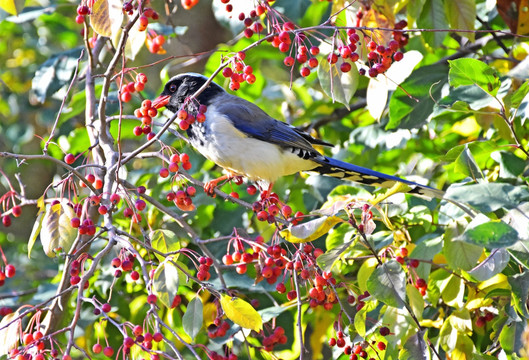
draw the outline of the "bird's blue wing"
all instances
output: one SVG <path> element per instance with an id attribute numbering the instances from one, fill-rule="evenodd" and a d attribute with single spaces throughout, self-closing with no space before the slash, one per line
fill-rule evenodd
<path id="1" fill-rule="evenodd" d="M 248 136 L 284 147 L 304 150 L 316 156 L 320 154 L 313 148 L 313 144 L 331 145 L 327 143 L 314 138 L 285 123 L 272 118 L 256 105 L 240 98 L 230 96 L 229 100 L 216 105 L 216 111 L 221 114 L 227 116 L 236 128 Z"/>

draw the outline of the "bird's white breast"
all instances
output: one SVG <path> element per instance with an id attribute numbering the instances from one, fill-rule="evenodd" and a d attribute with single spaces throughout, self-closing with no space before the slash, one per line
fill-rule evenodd
<path id="1" fill-rule="evenodd" d="M 303 159 L 288 149 L 251 137 L 238 130 L 228 118 L 217 113 L 213 116 L 214 109 L 208 109 L 206 116 L 206 125 L 208 129 L 208 141 L 195 146 L 203 155 L 220 166 L 234 173 L 245 176 L 252 180 L 264 180 L 272 183 L 279 177 L 292 174 L 301 171 L 312 169 L 318 165 L 310 160 Z"/>

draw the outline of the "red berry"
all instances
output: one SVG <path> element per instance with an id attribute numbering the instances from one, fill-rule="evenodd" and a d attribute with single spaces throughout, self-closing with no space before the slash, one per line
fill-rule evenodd
<path id="1" fill-rule="evenodd" d="M 103 352 L 105 356 L 109 357 L 109 358 L 113 356 L 114 352 L 114 349 L 112 347 L 108 346 L 104 348 Z"/>
<path id="2" fill-rule="evenodd" d="M 289 67 L 293 65 L 295 61 L 293 57 L 291 56 L 287 56 L 287 58 L 286 56 L 283 62 L 284 64 L 285 65 Z"/>
<path id="3" fill-rule="evenodd" d="M 64 161 L 68 164 L 70 165 L 74 163 L 75 159 L 75 156 L 73 154 L 69 153 L 65 155 Z"/>
<path id="4" fill-rule="evenodd" d="M 411 259 L 409 263 L 410 267 L 415 268 L 417 268 L 419 265 L 420 264 L 418 259 Z"/>
<path id="5" fill-rule="evenodd" d="M 160 177 L 165 178 L 169 176 L 169 170 L 166 168 L 162 168 L 159 173 Z"/>
<path id="6" fill-rule="evenodd" d="M 351 64 L 346 62 L 343 62 L 340 66 L 340 70 L 344 73 L 346 73 L 350 71 L 351 69 Z"/>
<path id="7" fill-rule="evenodd" d="M 15 276 L 16 272 L 16 269 L 14 265 L 10 264 L 5 267 L 5 275 L 7 278 L 11 278 Z"/>
<path id="8" fill-rule="evenodd" d="M 390 334 L 390 329 L 387 327 L 383 327 L 379 329 L 379 332 L 381 336 L 386 336 Z"/>
<path id="9" fill-rule="evenodd" d="M 276 291 L 281 294 L 285 292 L 286 292 L 286 287 L 284 283 L 280 283 L 276 285 Z"/>
<path id="10" fill-rule="evenodd" d="M 148 295 L 147 299 L 147 303 L 150 304 L 155 304 L 157 301 L 157 296 L 153 294 L 149 294 L 151 295 Z"/>
<path id="11" fill-rule="evenodd" d="M 101 353 L 101 352 L 103 349 L 101 344 L 97 343 L 93 345 L 92 350 L 93 353 L 97 354 Z"/>
<path id="12" fill-rule="evenodd" d="M 18 217 L 21 216 L 22 212 L 22 208 L 18 205 L 15 205 L 11 210 L 12 213 L 14 217 Z"/>
<path id="13" fill-rule="evenodd" d="M 394 53 L 393 58 L 395 61 L 399 61 L 403 59 L 403 53 L 399 51 L 398 51 Z"/>
<path id="14" fill-rule="evenodd" d="M 312 46 L 310 49 L 310 51 L 311 55 L 315 56 L 319 54 L 320 52 L 320 50 L 318 46 Z"/>
<path id="15" fill-rule="evenodd" d="M 486 324 L 486 318 L 484 316 L 480 316 L 476 321 L 476 327 L 480 328 L 485 326 Z"/>
<path id="16" fill-rule="evenodd" d="M 310 75 L 310 68 L 306 67 L 302 67 L 300 70 L 300 72 L 301 76 L 306 77 Z"/>

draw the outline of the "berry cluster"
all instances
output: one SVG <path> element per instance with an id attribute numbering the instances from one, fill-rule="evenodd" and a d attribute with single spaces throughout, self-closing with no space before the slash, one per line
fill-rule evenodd
<path id="1" fill-rule="evenodd" d="M 103 180 L 97 177 L 93 174 L 92 173 L 88 173 L 85 178 L 85 179 L 88 183 L 92 184 L 94 188 L 98 190 L 101 189 L 102 189 L 103 185 L 104 185 Z M 86 188 L 86 184 L 82 181 L 80 181 L 79 184 L 80 187 Z"/>
<path id="2" fill-rule="evenodd" d="M 213 264 L 213 260 L 211 258 L 203 256 L 199 258 L 199 264 L 198 271 L 196 275 L 198 280 L 201 281 L 207 281 L 209 280 L 211 276 L 210 272 L 210 268 Z"/>
<path id="3" fill-rule="evenodd" d="M 157 34 L 153 32 L 153 34 L 148 34 L 146 40 L 146 44 L 148 51 L 154 54 L 162 55 L 166 53 L 166 51 L 163 47 L 163 44 L 164 46 L 166 40 L 164 36 L 162 35 Z"/>
<path id="4" fill-rule="evenodd" d="M 231 327 L 231 325 L 226 321 L 224 321 L 218 318 L 216 318 L 213 324 L 211 324 L 208 328 L 208 337 L 212 339 L 215 338 L 220 338 L 225 336 L 227 332 Z"/>
<path id="5" fill-rule="evenodd" d="M 81 24 L 85 22 L 85 17 L 91 13 L 90 8 L 86 5 L 80 4 L 77 8 L 77 15 L 75 19 L 75 20 L 77 24 Z"/>
<path id="6" fill-rule="evenodd" d="M 265 351 L 269 351 L 269 352 L 273 351 L 274 346 L 278 345 L 279 344 L 286 344 L 287 340 L 288 340 L 284 330 L 281 326 L 277 326 L 274 330 L 269 336 L 265 336 L 262 342 Z"/>
<path id="7" fill-rule="evenodd" d="M 75 260 L 72 261 L 70 268 L 70 284 L 72 285 L 76 285 L 80 283 L 81 279 L 80 274 L 83 268 L 84 261 L 86 260 L 87 256 L 86 252 L 80 256 Z M 88 280 L 83 285 L 83 289 L 87 289 L 89 285 L 89 284 Z"/>
<path id="8" fill-rule="evenodd" d="M 259 17 L 267 11 L 266 7 L 262 4 L 258 4 L 255 9 L 251 10 L 247 18 L 243 12 L 238 15 L 238 19 L 243 22 L 245 27 L 244 34 L 245 38 L 251 38 L 255 34 L 260 34 L 263 32 L 264 28 L 261 22 Z M 226 5 L 226 10 L 228 11 L 230 4 Z"/>
<path id="9" fill-rule="evenodd" d="M 156 135 L 152 130 L 151 126 L 152 122 L 152 118 L 156 117 L 159 114 L 156 108 L 152 107 L 152 101 L 147 99 L 142 102 L 141 107 L 135 110 L 134 113 L 135 116 L 142 121 L 142 125 L 134 127 L 133 132 L 135 136 L 140 136 L 144 134 L 147 135 L 148 140 L 152 139 Z"/>
<path id="10" fill-rule="evenodd" d="M 417 268 L 420 264 L 420 259 L 408 258 L 408 249 L 404 247 L 399 248 L 400 255 L 396 256 L 395 259 L 398 262 L 403 265 L 407 265 L 408 269 L 412 270 Z M 427 288 L 427 284 L 426 280 L 419 277 L 415 276 L 414 286 L 419 290 L 422 296 L 426 295 Z"/>
<path id="11" fill-rule="evenodd" d="M 10 278 L 14 277 L 16 273 L 16 269 L 14 265 L 10 264 L 7 264 L 3 270 L 0 270 L 0 286 L 3 286 L 6 278 Z"/>
<path id="12" fill-rule="evenodd" d="M 347 345 L 347 339 L 343 331 L 340 330 L 336 332 L 336 337 L 329 338 L 328 345 L 331 347 L 343 348 L 343 352 L 345 355 L 349 355 L 349 360 L 367 359 L 371 355 L 370 360 L 374 360 L 375 358 L 381 358 L 379 352 L 385 351 L 386 347 L 386 342 L 374 340 L 370 342 L 366 341 L 361 341 L 355 344 Z M 389 328 L 385 327 L 381 327 L 379 330 L 380 335 L 384 337 L 388 336 L 390 333 Z"/>
<path id="13" fill-rule="evenodd" d="M 301 211 L 297 211 L 293 217 L 291 216 L 293 212 L 292 208 L 288 205 L 282 203 L 276 193 L 270 193 L 267 191 L 262 191 L 259 200 L 253 203 L 252 209 L 256 214 L 257 219 L 262 222 L 266 221 L 269 223 L 273 223 L 276 221 L 275 216 L 282 216 L 285 220 L 290 221 L 294 226 L 301 221 L 301 217 L 304 215 Z M 256 194 L 257 188 L 253 185 L 247 186 L 247 192 L 251 195 Z"/>
<path id="14" fill-rule="evenodd" d="M 179 126 L 181 130 L 186 131 L 192 124 L 196 122 L 201 123 L 205 122 L 206 118 L 207 107 L 204 105 L 199 105 L 197 109 L 194 105 L 188 104 L 178 111 L 177 116 L 179 120 Z"/>
<path id="15" fill-rule="evenodd" d="M 229 86 L 230 90 L 235 91 L 239 89 L 241 83 L 246 82 L 249 84 L 253 84 L 257 79 L 253 73 L 253 68 L 249 65 L 245 65 L 244 60 L 246 55 L 242 52 L 238 52 L 236 56 L 231 59 L 229 66 L 223 69 L 222 74 L 225 78 L 229 78 L 230 82 Z"/>
<path id="16" fill-rule="evenodd" d="M 143 91 L 146 84 L 148 80 L 146 75 L 142 73 L 138 73 L 134 82 L 130 82 L 121 86 L 120 93 L 120 97 L 121 101 L 127 103 L 132 99 L 132 94 L 137 91 L 139 92 Z"/>
<path id="17" fill-rule="evenodd" d="M 482 312 L 478 312 L 478 315 L 475 322 L 475 326 L 479 328 L 480 328 L 484 327 L 487 323 L 492 321 L 495 317 L 495 315 L 491 312 L 487 310 L 486 310 Z"/>
<path id="18" fill-rule="evenodd" d="M 138 22 L 138 30 L 141 31 L 145 31 L 149 23 L 149 17 L 153 20 L 158 20 L 159 16 L 159 14 L 151 8 L 145 8 L 143 11 L 142 15 L 139 17 Z M 129 3 L 125 3 L 123 7 L 123 11 L 130 15 L 132 14 L 132 5 L 129 1 Z M 128 12 L 125 8 L 127 8 Z"/>
<path id="19" fill-rule="evenodd" d="M 223 256 L 222 261 L 225 265 L 231 265 L 236 264 L 236 272 L 239 274 L 243 274 L 247 272 L 247 264 L 253 263 L 253 262 L 258 260 L 263 246 L 264 238 L 259 235 L 254 241 L 250 241 L 237 236 L 233 237 L 228 244 L 228 252 Z M 230 244 L 233 244 L 235 249 L 231 255 L 229 252 Z M 271 284 L 277 280 L 277 275 L 273 280 L 266 279 Z M 245 249 L 244 242 L 248 243 L 251 246 L 247 249 Z"/>
<path id="20" fill-rule="evenodd" d="M 129 254 L 122 253 L 117 257 L 113 258 L 111 262 L 111 266 L 115 269 L 114 275 L 117 279 L 122 276 L 123 272 L 130 272 L 131 279 L 135 281 L 139 280 L 140 276 L 139 271 L 133 270 L 134 266 L 135 258 L 134 254 L 129 253 Z"/>

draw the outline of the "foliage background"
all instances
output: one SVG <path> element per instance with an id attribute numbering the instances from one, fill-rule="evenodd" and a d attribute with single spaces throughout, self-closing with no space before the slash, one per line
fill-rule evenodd
<path id="1" fill-rule="evenodd" d="M 257 104 L 272 115 L 307 130 L 336 146 L 328 153 L 342 160 L 447 190 L 452 198 L 473 208 L 478 216 L 475 224 L 469 216 L 447 202 L 394 195 L 375 212 L 377 228 L 370 238 L 379 255 L 393 257 L 401 246 L 410 249 L 410 257 L 423 260 L 416 272 L 404 266 L 399 272 L 412 285 L 418 275 L 428 281 L 428 295 L 419 301 L 412 288 L 406 292 L 417 316 L 436 350 L 453 358 L 517 358 L 523 355 L 522 335 L 527 323 L 528 214 L 527 164 L 528 42 L 521 29 L 529 23 L 523 16 L 501 16 L 497 10 L 507 2 L 473 1 L 414 0 L 381 2 L 371 4 L 382 16 L 367 25 L 391 28 L 400 18 L 408 20 L 408 28 L 431 29 L 412 33 L 405 51 L 419 59 L 412 74 L 405 81 L 397 70 L 391 80 L 404 81 L 399 88 L 391 87 L 384 103 L 385 82 L 354 75 L 359 85 L 348 105 L 332 101 L 321 86 L 316 70 L 306 79 L 282 65 L 283 55 L 266 43 L 248 51 L 245 62 L 253 66 L 257 83 L 243 86 L 236 94 Z M 39 154 L 60 111 L 59 124 L 48 153 L 61 161 L 67 151 L 78 155 L 91 145 L 85 127 L 84 58 L 72 90 L 67 90 L 79 52 L 67 53 L 68 64 L 52 79 L 34 77 L 49 59 L 84 46 L 75 17 L 76 3 L 65 1 L 30 1 L 19 16 L 0 13 L 0 151 L 21 154 Z M 9 192 L 8 180 L 15 184 L 18 172 L 25 191 L 14 185 L 25 205 L 23 215 L 0 233 L 0 243 L 9 262 L 17 266 L 17 276 L 5 282 L 1 304 L 15 309 L 22 304 L 37 304 L 55 294 L 63 269 L 63 258 L 47 258 L 38 241 L 28 260 L 28 240 L 37 213 L 36 198 L 54 191 L 47 187 L 69 173 L 62 165 L 48 161 L 18 161 L 2 156 L 0 160 L 2 194 Z M 189 12 L 179 7 L 168 17 L 164 8 L 176 9 L 172 3 L 152 2 L 152 6 L 162 15 L 162 31 L 179 32 L 168 37 L 165 55 L 151 54 L 143 47 L 127 67 L 151 64 L 171 54 L 177 57 L 142 69 L 150 78 L 142 97 L 153 99 L 172 74 L 193 70 L 210 76 L 220 64 L 220 57 L 241 50 L 257 40 L 240 37 L 241 24 L 229 18 L 217 2 L 202 1 Z M 230 236 L 235 227 L 252 237 L 262 234 L 268 242 L 274 237 L 276 227 L 257 221 L 250 210 L 229 201 L 207 198 L 200 190 L 194 202 L 198 210 L 184 216 L 201 240 Z M 273 189 L 296 210 L 308 213 L 346 193 L 361 201 L 370 201 L 372 189 L 317 176 L 295 175 L 278 180 Z M 341 254 L 331 253 L 331 260 L 340 257 L 332 272 L 358 294 L 368 289 L 367 282 L 376 267 L 373 256 L 363 244 L 361 236 L 345 223 L 313 243 L 328 252 L 352 241 Z M 372 336 L 369 330 L 388 325 L 395 329 L 394 348 L 387 349 L 386 358 L 406 358 L 405 344 L 418 330 L 405 330 L 410 319 L 386 305 L 387 294 L 370 298 L 368 312 L 347 309 L 354 322 L 346 331 L 353 343 Z M 110 285 L 120 296 L 111 297 L 116 316 L 138 324 L 147 314 L 145 286 L 123 279 L 113 286 L 112 251 L 95 271 L 87 297 L 108 298 Z M 273 6 L 301 27 L 319 25 L 345 3 L 277 0 Z M 305 344 L 313 356 L 336 357 L 340 354 L 322 343 L 335 334 L 328 312 L 304 309 Z M 147 186 L 149 196 L 163 201 L 171 185 L 159 178 L 160 159 L 137 159 L 127 166 L 126 179 L 135 186 Z M 254 272 L 239 276 L 231 269 L 223 269 L 228 287 L 237 288 L 245 299 L 259 298 L 262 308 L 275 308 L 265 291 L 274 292 L 274 286 L 254 285 Z M 205 181 L 221 175 L 220 169 L 168 133 L 162 140 L 191 156 L 193 178 Z M 289 342 L 275 350 L 284 358 L 299 357 L 299 338 L 295 328 L 296 308 L 292 306 L 276 320 L 287 332 Z M 173 230 L 183 244 L 198 250 L 179 225 L 154 207 L 147 208 L 144 228 Z M 79 346 L 89 348 L 102 333 L 87 303 L 75 333 Z M 160 309 L 161 317 L 182 333 L 181 317 L 199 286 L 179 287 L 185 301 L 179 310 Z M 132 151 L 142 142 L 131 133 L 138 120 L 126 118 L 122 124 L 123 151 Z M 491 91 L 487 86 L 490 80 L 479 70 L 466 82 L 460 78 L 486 63 L 498 75 Z M 118 115 L 117 88 L 111 87 L 107 115 Z M 220 260 L 226 251 L 226 242 L 208 243 L 209 250 Z M 484 310 L 494 312 L 495 320 L 482 328 L 475 323 Z M 242 187 L 225 185 L 224 192 L 239 191 L 243 200 L 254 202 Z M 111 343 L 115 346 L 123 342 L 114 327 L 106 326 Z M 360 6 L 360 2 L 338 16 L 337 25 L 350 25 L 345 18 Z M 124 113 L 131 115 L 142 99 L 135 95 L 131 103 L 124 105 Z M 481 64 L 464 62 L 457 69 L 447 61 L 463 58 L 479 59 Z M 95 255 L 105 247 L 105 239 L 95 241 L 90 252 Z M 371 319 L 363 335 L 358 322 L 368 313 Z M 196 341 L 216 348 L 202 331 Z M 76 305 L 71 299 L 63 320 L 70 318 Z M 128 220 L 115 218 L 116 225 L 128 231 Z M 244 359 L 246 350 L 237 339 L 234 346 Z M 101 64 L 108 64 L 110 52 L 102 54 Z M 408 61 L 402 72 L 412 72 L 413 64 Z M 142 237 L 138 227 L 130 228 L 132 234 Z M 275 301 L 286 302 L 285 297 L 274 293 Z M 214 81 L 227 86 L 219 75 Z M 212 299 L 203 294 L 204 304 Z M 486 226 L 470 231 L 483 222 Z M 333 32 L 323 29 L 325 37 Z M 67 78 L 59 80 L 62 70 Z M 114 136 L 117 122 L 112 123 Z"/>

